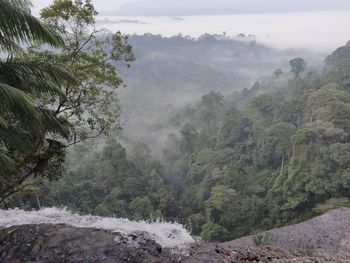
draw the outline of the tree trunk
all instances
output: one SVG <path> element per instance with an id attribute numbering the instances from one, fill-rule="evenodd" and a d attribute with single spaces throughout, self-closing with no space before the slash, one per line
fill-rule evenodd
<path id="1" fill-rule="evenodd" d="M 283 174 L 284 164 L 285 155 L 283 153 L 282 157 L 281 166 L 280 172 L 280 176 L 284 175 Z"/>
<path id="2" fill-rule="evenodd" d="M 313 121 L 313 109 L 311 109 L 310 123 L 314 122 Z"/>
<path id="3" fill-rule="evenodd" d="M 38 194 L 36 192 L 35 197 L 36 195 L 36 200 L 38 208 L 39 209 L 41 209 L 41 205 Z"/>
<path id="4" fill-rule="evenodd" d="M 59 188 L 60 187 L 57 187 L 57 191 L 58 203 L 61 205 L 62 204 L 61 199 Z"/>

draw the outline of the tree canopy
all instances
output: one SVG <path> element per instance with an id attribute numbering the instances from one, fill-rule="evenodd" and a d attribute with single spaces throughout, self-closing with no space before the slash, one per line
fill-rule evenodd
<path id="1" fill-rule="evenodd" d="M 118 127 L 119 109 L 116 90 L 123 83 L 117 72 L 115 63 L 125 61 L 128 67 L 133 58 L 132 50 L 125 37 L 118 33 L 110 37 L 102 35 L 97 36 L 97 32 L 93 27 L 97 13 L 90 1 L 57 0 L 50 6 L 42 11 L 42 22 L 30 14 L 30 3 L 26 1 L 17 1 L 5 0 L 0 2 L 0 45 L 3 55 L 0 61 L 0 175 L 0 201 L 3 202 L 14 193 L 36 189 L 42 178 L 57 179 L 62 173 L 65 159 L 66 147 L 81 141 L 107 134 Z M 106 45 L 112 45 L 111 50 L 107 49 Z M 70 26 L 66 27 L 68 21 Z"/>

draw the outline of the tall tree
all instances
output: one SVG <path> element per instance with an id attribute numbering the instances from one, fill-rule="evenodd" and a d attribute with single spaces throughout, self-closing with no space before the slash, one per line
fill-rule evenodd
<path id="1" fill-rule="evenodd" d="M 56 31 L 42 23 L 30 14 L 29 1 L 15 1 L 5 0 L 0 2 L 0 49 L 3 53 L 0 62 L 0 161 L 0 193 L 1 201 L 5 200 L 9 195 L 23 187 L 23 182 L 31 175 L 37 176 L 46 165 L 47 161 L 58 154 L 57 147 L 60 143 L 52 138 L 46 138 L 47 134 L 58 134 L 63 137 L 68 137 L 69 129 L 64 120 L 56 117 L 50 109 L 41 107 L 40 99 L 44 97 L 58 98 L 64 96 L 60 88 L 61 83 L 75 84 L 75 79 L 65 70 L 46 61 L 38 60 L 30 60 L 26 57 L 25 50 L 20 46 L 35 41 L 41 44 L 45 43 L 55 48 L 64 47 L 64 41 Z"/>
<path id="2" fill-rule="evenodd" d="M 291 72 L 294 73 L 296 78 L 299 78 L 301 73 L 303 73 L 305 70 L 307 66 L 305 60 L 299 57 L 289 61 L 289 63 L 291 68 Z"/>
<path id="3" fill-rule="evenodd" d="M 11 185 L 16 185 L 6 196 L 13 192 L 20 191 L 19 185 L 33 185 L 41 182 L 40 178 L 47 177 L 54 179 L 61 175 L 65 157 L 66 147 L 77 142 L 107 134 L 119 126 L 118 120 L 120 111 L 117 96 L 117 88 L 123 84 L 117 70 L 124 61 L 128 65 L 134 59 L 131 47 L 127 42 L 126 38 L 119 33 L 112 35 L 97 31 L 94 26 L 97 13 L 90 0 L 84 1 L 57 0 L 50 6 L 42 10 L 41 14 L 42 20 L 49 26 L 45 26 L 33 18 L 36 23 L 21 35 L 26 40 L 39 39 L 28 48 L 28 52 L 19 56 L 25 61 L 31 61 L 26 68 L 18 64 L 18 59 L 12 61 L 6 65 L 6 69 L 10 67 L 19 71 L 17 78 L 5 75 L 8 71 L 4 71 L 3 79 L 18 80 L 23 87 L 32 88 L 30 97 L 22 97 L 28 100 L 27 106 L 35 100 L 35 108 L 31 111 L 39 111 L 42 125 L 30 125 L 32 137 L 25 145 L 36 145 L 26 150 L 26 154 L 21 155 L 19 162 L 21 169 L 14 169 L 19 176 Z M 41 44 L 45 41 L 60 50 L 44 48 Z M 26 19 L 29 12 L 20 5 L 17 9 L 24 13 Z M 69 69 L 69 74 L 60 69 L 63 64 Z M 29 22 L 22 22 L 25 26 L 33 21 L 28 18 Z M 43 31 L 41 35 L 37 32 L 41 27 Z M 1 154 L 5 151 L 6 147 L 1 147 Z M 26 117 L 27 122 L 35 118 Z M 10 127 L 14 130 L 18 131 L 18 127 Z M 34 30 L 35 34 L 31 34 L 29 30 Z M 16 135 L 16 138 L 28 137 Z M 25 109 L 21 112 L 31 112 Z M 40 92 L 40 88 L 47 93 Z M 4 22 L 5 27 L 9 25 Z"/>
<path id="4" fill-rule="evenodd" d="M 56 102 L 48 101 L 54 109 L 57 115 L 65 117 L 73 126 L 75 141 L 81 141 L 87 138 L 95 138 L 109 133 L 113 130 L 120 127 L 119 122 L 120 110 L 118 99 L 117 89 L 124 84 L 118 72 L 123 65 L 130 66 L 130 62 L 134 60 L 132 48 L 128 43 L 127 38 L 119 32 L 114 34 L 104 31 L 100 31 L 95 28 L 95 18 L 98 13 L 90 0 L 55 0 L 53 4 L 41 11 L 41 19 L 63 34 L 66 45 L 60 52 L 47 51 L 43 52 L 33 47 L 30 53 L 35 57 L 49 59 L 58 64 L 67 65 L 72 73 L 78 80 L 78 85 L 66 85 L 62 87 L 65 97 Z"/>

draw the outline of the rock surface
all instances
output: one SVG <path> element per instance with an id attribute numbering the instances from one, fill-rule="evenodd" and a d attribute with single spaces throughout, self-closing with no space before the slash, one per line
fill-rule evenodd
<path id="1" fill-rule="evenodd" d="M 100 230 L 89 228 L 77 228 L 66 225 L 59 225 L 41 224 L 39 225 L 25 225 L 15 226 L 0 230 L 0 253 L 1 263 L 8 262 L 14 263 L 29 262 L 109 262 L 114 263 L 135 262 L 166 262 L 166 258 L 162 258 L 162 247 L 152 240 L 145 238 L 140 232 L 134 235 L 124 236 L 117 233 L 111 233 L 106 230 Z"/>
<path id="2" fill-rule="evenodd" d="M 247 262 L 277 262 L 281 263 L 304 262 L 329 262 L 350 263 L 350 208 L 341 208 L 299 224 L 276 229 L 254 236 L 249 236 L 224 243 L 212 244 L 195 243 L 184 250 L 163 249 L 160 245 L 153 241 L 147 233 L 139 232 L 127 235 L 112 233 L 106 230 L 99 230 L 91 228 L 79 228 L 60 224 L 56 225 L 48 224 L 14 226 L 0 229 L 0 263 L 45 262 L 104 262 L 108 263 L 141 262 L 150 262 L 219 263 L 230 262 L 234 263 Z"/>

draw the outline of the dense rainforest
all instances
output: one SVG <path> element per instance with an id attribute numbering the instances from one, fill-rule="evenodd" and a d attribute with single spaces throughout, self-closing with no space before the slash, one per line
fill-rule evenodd
<path id="1" fill-rule="evenodd" d="M 165 121 L 172 128 L 157 157 L 152 156 L 152 146 L 143 141 L 130 145 L 122 145 L 117 130 L 122 127 L 117 88 L 124 84 L 118 70 L 128 67 L 135 57 L 127 36 L 120 33 L 104 34 L 94 30 L 96 12 L 90 1 L 55 0 L 52 5 L 41 11 L 41 22 L 30 15 L 27 1 L 7 1 L 0 1 L 0 12 L 9 19 L 0 19 L 0 45 L 4 55 L 0 61 L 0 200 L 3 207 L 39 208 L 43 206 L 65 206 L 74 211 L 99 215 L 155 220 L 162 219 L 181 222 L 206 241 L 233 239 L 244 235 L 306 219 L 333 208 L 350 205 L 350 44 L 339 48 L 325 58 L 323 69 L 308 67 L 305 59 L 298 57 L 287 62 L 283 69 L 279 68 L 250 87 L 224 94 L 214 90 L 202 96 L 200 100 L 180 107 Z M 228 85 L 232 80 L 227 70 L 221 85 Z M 29 46 L 24 51 L 18 43 L 25 43 Z M 217 41 L 206 35 L 212 44 Z M 194 40 L 187 40 L 192 45 Z"/>
<path id="2" fill-rule="evenodd" d="M 301 57 L 290 61 L 290 72 L 274 71 L 271 77 L 256 83 L 250 88 L 225 96 L 213 91 L 203 96 L 198 103 L 180 109 L 169 121 L 178 127 L 178 131 L 170 133 L 160 160 L 154 160 L 148 146 L 143 143 L 135 143 L 128 153 L 113 135 L 100 144 L 95 143 L 76 146 L 69 154 L 68 170 L 60 181 L 45 184 L 35 195 L 30 194 L 21 200 L 23 206 L 65 206 L 76 211 L 106 216 L 126 217 L 136 219 L 162 219 L 179 221 L 187 225 L 195 235 L 199 235 L 205 240 L 227 240 L 263 230 L 304 220 L 332 208 L 350 205 L 350 145 L 349 141 L 350 127 L 350 44 L 339 48 L 326 58 L 324 68 L 320 70 L 310 69 Z"/>
<path id="3" fill-rule="evenodd" d="M 137 35 L 130 35 L 128 39 L 133 48 L 136 58 L 129 69 L 120 71 L 123 78 L 128 88 L 118 90 L 122 112 L 121 117 L 123 128 L 119 136 L 121 143 L 126 146 L 140 142 L 145 142 L 151 150 L 153 157 L 160 159 L 162 155 L 162 149 L 169 133 L 179 128 L 168 122 L 179 109 L 189 104 L 198 102 L 202 95 L 215 91 L 226 95 L 251 86 L 258 80 L 263 79 L 276 69 L 280 68 L 284 71 L 289 71 L 288 61 L 300 56 L 307 61 L 310 68 L 320 65 L 327 53 L 297 49 L 280 50 L 263 44 L 256 40 L 254 36 L 245 35 L 231 36 L 224 34 L 204 34 L 196 38 L 180 35 L 169 37 L 151 34 Z"/>

